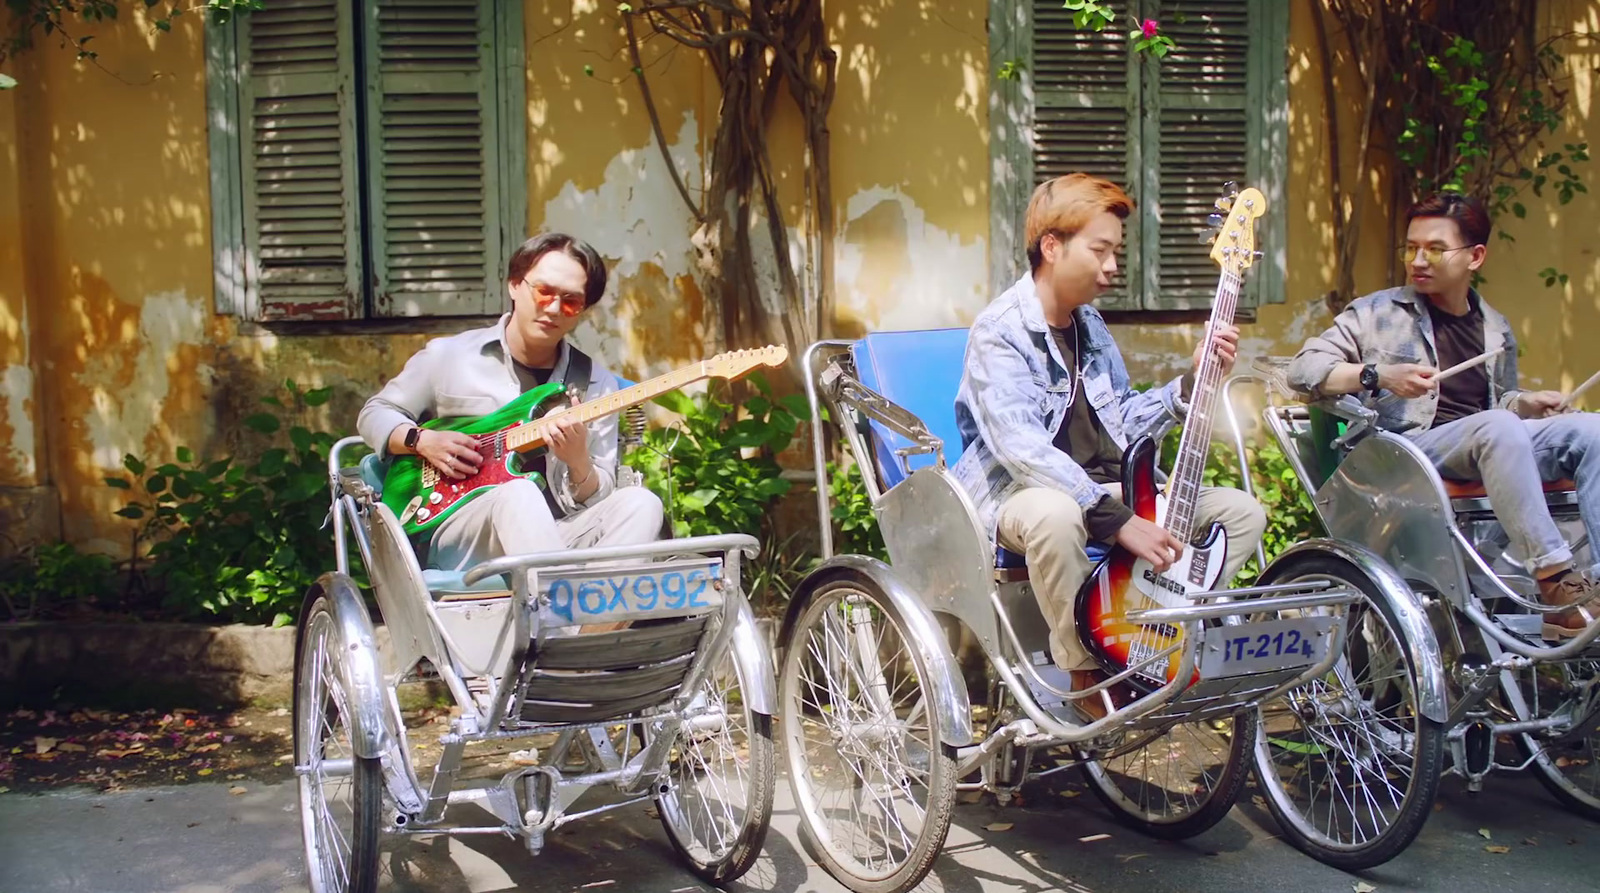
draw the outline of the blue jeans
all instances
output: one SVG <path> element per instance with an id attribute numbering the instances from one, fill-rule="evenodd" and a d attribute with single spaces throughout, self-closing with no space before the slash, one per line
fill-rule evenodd
<path id="1" fill-rule="evenodd" d="M 1600 413 L 1570 413 L 1544 419 L 1526 420 L 1507 410 L 1493 409 L 1459 419 L 1415 435 L 1413 439 L 1446 478 L 1483 482 L 1492 507 L 1518 553 L 1526 558 L 1527 569 L 1533 573 L 1572 562 L 1573 552 L 1550 515 L 1542 491 L 1542 481 L 1570 478 L 1576 483 L 1581 518 L 1589 537 L 1591 555 L 1600 557 Z"/>

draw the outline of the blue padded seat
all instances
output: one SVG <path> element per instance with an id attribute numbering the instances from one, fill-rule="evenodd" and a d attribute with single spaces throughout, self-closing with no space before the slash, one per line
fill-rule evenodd
<path id="1" fill-rule="evenodd" d="M 881 332 L 866 335 L 851 347 L 859 381 L 918 417 L 932 434 L 942 440 L 946 465 L 954 465 L 964 449 L 956 422 L 954 406 L 962 375 L 969 330 L 963 328 Z M 887 491 L 905 478 L 896 450 L 911 445 L 907 439 L 871 421 L 871 440 L 880 482 Z M 1001 547 L 996 550 L 996 567 L 1005 569 L 1026 567 L 1024 556 Z M 929 453 L 908 456 L 912 470 L 930 465 L 935 461 Z M 1098 562 L 1108 551 L 1107 547 L 1091 542 L 1087 550 L 1091 559 Z"/>
<path id="2" fill-rule="evenodd" d="M 953 467 L 963 450 L 953 407 L 962 375 L 968 330 L 963 328 L 914 331 L 880 332 L 867 335 L 856 342 L 851 350 L 860 382 L 917 416 L 934 436 L 942 439 L 945 462 Z M 908 440 L 872 422 L 872 438 L 881 484 L 887 490 L 905 478 L 894 450 L 912 445 Z M 918 468 L 933 464 L 935 459 L 927 453 L 909 457 L 910 466 Z"/>
<path id="3" fill-rule="evenodd" d="M 469 586 L 464 581 L 465 572 L 430 568 L 422 571 L 423 581 L 429 592 L 436 596 L 476 592 L 505 592 L 511 587 L 504 575 L 492 575 L 484 578 Z"/>
<path id="4" fill-rule="evenodd" d="M 476 592 L 502 592 L 510 588 L 506 578 L 499 575 L 487 577 L 470 586 L 464 582 L 464 572 L 430 568 L 422 570 L 423 581 L 429 592 L 435 595 L 443 595 Z M 360 460 L 358 467 L 363 480 L 377 493 L 381 493 L 386 467 L 377 454 L 369 454 Z"/>

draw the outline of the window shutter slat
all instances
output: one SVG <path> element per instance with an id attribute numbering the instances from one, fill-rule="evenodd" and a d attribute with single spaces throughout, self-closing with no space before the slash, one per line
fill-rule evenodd
<path id="1" fill-rule="evenodd" d="M 245 210 L 247 298 L 262 320 L 338 320 L 360 315 L 360 265 L 352 26 L 347 4 L 334 0 L 282 0 L 240 18 L 241 58 L 242 173 Z"/>
<path id="2" fill-rule="evenodd" d="M 1138 85 L 1136 61 L 1131 61 L 1125 24 L 1133 18 L 1129 2 L 1109 3 L 1118 18 L 1103 32 L 1079 31 L 1059 0 L 1032 0 L 1032 55 L 1030 71 L 1034 93 L 1033 124 L 1033 185 L 1063 174 L 1078 171 L 1101 177 L 1124 187 L 1137 203 L 1141 201 L 1136 182 L 1140 154 L 1137 141 L 1128 138 L 1138 130 Z M 1137 310 L 1138 274 L 1123 258 L 1138 258 L 1140 235 L 1138 225 L 1125 226 L 1125 244 L 1114 286 L 1096 301 L 1105 310 Z"/>
<path id="3" fill-rule="evenodd" d="M 370 239 L 375 269 L 374 309 L 382 316 L 467 315 L 494 313 L 503 305 L 500 196 L 497 187 L 499 140 L 497 131 L 492 3 L 485 0 L 378 0 L 367 17 L 366 45 L 369 92 Z"/>
<path id="4" fill-rule="evenodd" d="M 1204 5 L 1165 3 L 1184 10 L 1181 22 L 1173 9 L 1154 12 L 1177 48 L 1157 64 L 1149 65 L 1145 144 L 1156 148 L 1149 189 L 1157 199 L 1146 218 L 1146 237 L 1155 249 L 1146 261 L 1146 309 L 1207 310 L 1214 300 L 1219 270 L 1209 258 L 1210 245 L 1198 241 L 1223 183 L 1232 180 L 1247 186 L 1249 144 L 1253 135 L 1249 104 L 1250 16 L 1253 0 L 1210 0 Z M 1247 289 L 1240 306 L 1253 305 L 1253 290 Z"/>

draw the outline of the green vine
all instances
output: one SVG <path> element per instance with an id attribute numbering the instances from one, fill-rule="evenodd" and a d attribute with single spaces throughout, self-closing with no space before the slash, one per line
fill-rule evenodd
<path id="1" fill-rule="evenodd" d="M 235 13 L 262 8 L 265 0 L 210 0 L 194 5 L 185 5 L 165 0 L 3 0 L 10 24 L 9 32 L 0 37 L 0 66 L 20 53 L 33 48 L 39 36 L 58 39 L 62 48 L 71 48 L 78 60 L 98 64 L 98 52 L 90 47 L 95 35 L 82 33 L 84 28 L 118 20 L 125 7 L 148 12 L 152 34 L 170 32 L 175 20 L 188 13 L 207 12 L 219 25 L 228 22 Z M 0 89 L 13 89 L 18 83 L 13 77 L 0 73 Z"/>

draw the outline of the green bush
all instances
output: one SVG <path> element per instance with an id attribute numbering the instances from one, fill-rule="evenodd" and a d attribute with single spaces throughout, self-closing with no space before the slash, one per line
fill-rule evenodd
<path id="1" fill-rule="evenodd" d="M 1267 525 L 1262 544 L 1268 561 L 1296 542 L 1322 534 L 1321 528 L 1308 494 L 1301 486 L 1276 440 L 1256 445 L 1247 444 L 1246 452 L 1256 499 L 1267 512 Z M 1202 485 L 1243 489 L 1236 449 L 1229 443 L 1214 442 L 1209 450 L 1207 465 L 1202 474 Z M 1174 429 L 1162 444 L 1162 467 L 1171 469 L 1182 429 Z M 1235 580 L 1236 585 L 1247 585 L 1261 573 L 1253 556 Z"/>
<path id="2" fill-rule="evenodd" d="M 206 460 L 182 445 L 176 451 L 176 461 L 155 466 L 129 454 L 124 460 L 127 476 L 105 478 L 106 485 L 129 492 L 130 501 L 115 514 L 140 521 L 139 540 L 150 543 L 147 566 L 136 569 L 161 596 L 162 614 L 190 620 L 288 624 L 311 583 L 334 564 L 331 534 L 321 527 L 328 510 L 327 457 L 336 436 L 295 425 L 285 426 L 285 417 L 325 403 L 332 393 L 329 387 L 303 391 L 287 380 L 288 404 L 274 395 L 261 399 L 270 409 L 244 419 L 244 425 L 261 436 L 273 438 L 252 464 L 229 458 Z"/>
<path id="3" fill-rule="evenodd" d="M 735 406 L 728 397 L 731 386 L 719 381 L 694 398 L 677 391 L 656 399 L 657 403 L 682 417 L 671 426 L 646 431 L 643 446 L 632 451 L 625 461 L 644 475 L 645 484 L 666 503 L 676 537 L 733 533 L 768 534 L 769 512 L 792 484 L 783 478 L 775 457 L 793 442 L 800 418 L 807 413 L 804 401 L 798 394 L 775 399 L 763 377 L 750 376 L 750 383 L 758 391 Z"/>
<path id="4" fill-rule="evenodd" d="M 629 453 L 625 461 L 643 474 L 645 485 L 662 498 L 672 522 L 673 534 L 678 537 L 738 533 L 754 535 L 762 541 L 762 554 L 746 571 L 746 586 L 757 609 L 768 609 L 786 600 L 794 586 L 814 562 L 799 533 L 777 540 L 772 517 L 778 501 L 793 488 L 785 478 L 775 457 L 790 446 L 807 411 L 803 396 L 774 397 L 766 381 L 757 374 L 743 387 L 718 381 L 696 397 L 673 391 L 655 402 L 682 417 L 670 426 L 646 431 L 643 445 Z M 757 392 L 733 403 L 732 388 L 749 387 Z"/>
<path id="5" fill-rule="evenodd" d="M 834 545 L 836 553 L 865 555 L 888 561 L 887 551 L 869 496 L 863 484 L 859 466 L 852 463 L 841 472 L 837 463 L 829 462 L 827 467 L 832 521 L 837 532 Z"/>
<path id="6" fill-rule="evenodd" d="M 116 584 L 113 561 L 105 555 L 80 552 L 69 543 L 51 543 L 30 547 L 0 562 L 0 601 L 7 613 L 7 619 L 15 621 L 57 618 L 88 610 L 110 607 Z"/>

